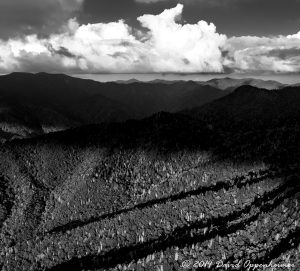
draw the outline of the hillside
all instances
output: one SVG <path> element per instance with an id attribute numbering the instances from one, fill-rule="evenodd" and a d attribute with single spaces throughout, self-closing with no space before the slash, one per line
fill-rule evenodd
<path id="1" fill-rule="evenodd" d="M 300 95 L 299 88 L 286 88 L 281 90 L 271 91 L 244 86 L 226 96 L 201 107 L 176 113 L 162 112 L 141 120 L 132 120 L 121 123 L 106 123 L 77 128 L 24 140 L 15 140 L 3 145 L 0 151 L 0 196 L 2 200 L 0 212 L 0 266 L 6 270 L 181 270 L 182 263 L 187 260 L 194 265 L 198 258 L 213 261 L 213 266 L 222 259 L 223 264 L 235 264 L 249 260 L 258 263 L 284 264 L 288 256 L 292 270 L 300 270 L 299 246 L 300 188 L 299 184 L 300 144 Z"/>
<path id="2" fill-rule="evenodd" d="M 179 82 L 169 85 L 161 83 L 148 84 L 134 81 L 127 84 L 109 83 L 101 83 L 90 80 L 79 79 L 64 75 L 40 73 L 36 74 L 15 73 L 8 75 L 0 76 L 0 141 L 15 138 L 24 138 L 84 125 L 105 122 L 124 121 L 130 119 L 140 119 L 161 111 L 173 112 L 201 105 L 228 94 L 209 86 L 200 86 L 193 82 Z"/>

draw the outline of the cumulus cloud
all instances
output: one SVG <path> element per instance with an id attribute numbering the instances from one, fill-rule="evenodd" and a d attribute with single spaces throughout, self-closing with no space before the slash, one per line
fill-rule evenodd
<path id="1" fill-rule="evenodd" d="M 0 39 L 0 72 L 5 73 L 15 71 L 28 71 L 35 72 L 39 71 L 77 73 L 135 73 L 144 72 L 207 73 L 230 71 L 246 72 L 254 71 L 289 72 L 300 72 L 300 32 L 296 34 L 287 36 L 267 37 L 244 36 L 228 38 L 224 35 L 217 32 L 214 24 L 201 21 L 195 24 L 185 24 L 179 23 L 184 5 L 178 4 L 175 8 L 168 9 L 157 15 L 146 14 L 137 18 L 144 30 L 140 31 L 131 27 L 123 20 L 115 22 L 80 25 L 76 19 L 70 19 L 60 33 L 53 34 L 43 38 L 35 34 L 30 35 L 20 38 L 12 38 L 6 41 Z M 70 5 L 66 5 L 65 9 L 74 9 Z M 63 1 L 70 4 L 74 0 Z"/>
<path id="2" fill-rule="evenodd" d="M 215 26 L 204 21 L 200 21 L 193 25 L 189 24 L 181 25 L 174 21 L 181 16 L 183 7 L 182 5 L 177 5 L 177 7 L 166 11 L 157 16 L 151 15 L 145 15 L 138 18 L 144 28 L 149 29 L 149 38 L 145 44 L 149 47 L 148 51 L 151 56 L 150 61 L 154 71 L 193 72 L 220 72 L 223 70 L 221 62 L 222 54 L 220 48 L 225 44 L 226 36 L 218 34 Z"/>
<path id="3" fill-rule="evenodd" d="M 136 36 L 136 32 L 122 20 L 117 22 L 79 25 L 75 19 L 69 20 L 63 33 L 50 35 L 47 39 L 40 39 L 35 35 L 30 35 L 23 39 L 11 39 L 6 42 L 0 42 L 1 57 L 0 62 L 0 71 L 27 70 L 34 71 L 44 65 L 44 70 L 51 71 L 83 72 L 87 73 L 108 72 L 223 72 L 221 47 L 225 44 L 226 36 L 218 34 L 215 25 L 200 21 L 196 24 L 189 24 L 181 25 L 176 21 L 182 15 L 183 5 L 178 4 L 175 8 L 167 10 L 158 15 L 145 15 L 138 18 L 142 26 L 148 30 Z"/>
<path id="4" fill-rule="evenodd" d="M 300 31 L 298 34 L 285 36 L 269 37 L 244 36 L 240 37 L 233 37 L 227 40 L 226 44 L 223 48 L 226 52 L 226 58 L 223 64 L 237 71 L 261 71 L 284 72 L 300 72 Z"/>

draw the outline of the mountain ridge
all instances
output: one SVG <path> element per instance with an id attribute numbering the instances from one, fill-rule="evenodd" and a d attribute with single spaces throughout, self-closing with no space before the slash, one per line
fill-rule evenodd
<path id="1" fill-rule="evenodd" d="M 95 123 L 108 122 L 120 122 L 131 119 L 141 119 L 161 111 L 174 113 L 198 107 L 223 97 L 239 89 L 241 83 L 266 84 L 273 87 L 277 82 L 252 79 L 234 79 L 230 78 L 218 79 L 213 79 L 207 82 L 181 81 L 168 82 L 161 80 L 149 82 L 140 82 L 136 80 L 131 80 L 125 84 L 118 82 L 110 82 L 102 83 L 87 79 L 81 79 L 62 74 L 49 74 L 42 72 L 37 74 L 17 73 L 0 76 L 0 127 L 2 141 L 17 138 L 24 138 L 86 125 Z M 278 89 L 285 89 L 283 85 Z M 224 79 L 227 83 L 223 84 Z"/>
<path id="2" fill-rule="evenodd" d="M 173 112 L 200 105 L 227 94 L 208 86 L 200 86 L 193 82 L 180 82 L 170 85 L 160 84 L 149 84 L 142 82 L 134 82 L 130 84 L 119 84 L 115 82 L 102 83 L 91 80 L 75 78 L 62 74 L 55 75 L 44 73 L 33 74 L 21 73 L 15 73 L 8 75 L 0 76 L 0 117 L 2 130 L 20 138 L 41 133 L 69 128 L 94 123 L 121 121 L 129 119 L 139 119 L 161 111 Z"/>

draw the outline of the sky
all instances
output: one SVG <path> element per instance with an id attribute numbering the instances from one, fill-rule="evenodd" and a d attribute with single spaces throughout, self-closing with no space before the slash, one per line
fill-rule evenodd
<path id="1" fill-rule="evenodd" d="M 134 0 L 0 0 L 0 73 L 19 72 L 54 72 L 73 74 L 136 73 L 219 74 L 290 74 L 297 75 L 300 71 L 300 0 Z"/>

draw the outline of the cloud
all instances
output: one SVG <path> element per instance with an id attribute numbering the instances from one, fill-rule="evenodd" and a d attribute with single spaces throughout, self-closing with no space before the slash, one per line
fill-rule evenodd
<path id="1" fill-rule="evenodd" d="M 0 71 L 4 72 L 20 70 L 33 71 L 41 70 L 90 73 L 113 72 L 223 72 L 221 47 L 225 44 L 226 36 L 218 34 L 214 25 L 201 21 L 196 24 L 180 24 L 176 21 L 182 15 L 183 5 L 178 4 L 175 8 L 166 10 L 158 15 L 143 15 L 137 19 L 147 31 L 139 34 L 122 20 L 117 22 L 79 25 L 75 19 L 69 20 L 62 33 L 51 35 L 47 38 L 39 38 L 35 35 L 30 35 L 23 39 L 12 39 L 0 42 L 0 50 L 2 58 L 0 62 Z"/>
<path id="2" fill-rule="evenodd" d="M 300 48 L 294 47 L 290 48 L 281 48 L 274 49 L 270 51 L 269 50 L 268 56 L 275 57 L 279 59 L 286 60 L 294 58 L 298 58 L 300 55 Z"/>
<path id="3" fill-rule="evenodd" d="M 234 37 L 228 38 L 224 35 L 217 32 L 214 24 L 201 21 L 195 24 L 183 24 L 179 22 L 183 11 L 183 5 L 179 3 L 176 7 L 168 9 L 157 15 L 146 14 L 137 18 L 144 30 L 138 30 L 131 27 L 123 20 L 115 22 L 80 25 L 76 19 L 71 19 L 61 28 L 61 32 L 44 37 L 32 34 L 19 38 L 12 38 L 8 40 L 0 40 L 0 72 L 5 73 L 15 71 L 23 71 L 36 72 L 41 71 L 75 73 L 141 73 L 157 72 L 192 73 L 215 73 L 232 71 L 243 72 L 263 71 L 276 72 L 300 72 L 300 32 L 290 36 L 262 37 L 250 36 Z M 71 5 L 65 4 L 65 9 L 75 10 Z M 63 3 L 70 3 L 75 0 L 70 0 Z"/>
<path id="4" fill-rule="evenodd" d="M 260 71 L 283 72 L 300 72 L 300 31 L 298 34 L 286 36 L 266 37 L 247 36 L 237 37 L 233 37 L 227 40 L 226 44 L 223 49 L 227 52 L 226 57 L 223 64 L 237 71 Z"/>
<path id="5" fill-rule="evenodd" d="M 176 19 L 181 17 L 183 6 L 179 4 L 177 7 L 165 11 L 159 15 L 145 15 L 138 18 L 142 26 L 149 29 L 149 38 L 146 43 L 149 48 L 149 52 L 151 56 L 150 61 L 154 71 L 192 72 L 222 72 L 222 67 L 221 60 L 222 56 L 220 48 L 225 44 L 226 39 L 226 35 L 221 35 L 216 32 L 216 28 L 213 24 L 209 24 L 204 21 L 200 21 L 195 25 L 187 24 L 183 25 L 176 23 Z"/>
<path id="6" fill-rule="evenodd" d="M 50 33 L 56 32 L 64 22 L 73 17 L 75 13 L 81 10 L 84 0 L 42 0 L 44 1 L 36 0 L 14 0 L 6 1 L 0 1 L 0 28 L 1 38 L 8 38 L 14 36 L 18 36 L 34 34 L 48 35 Z"/>

